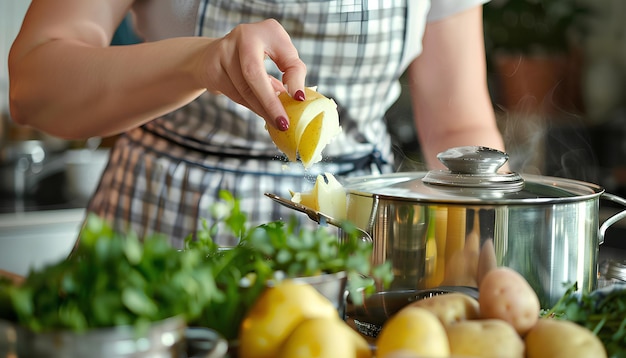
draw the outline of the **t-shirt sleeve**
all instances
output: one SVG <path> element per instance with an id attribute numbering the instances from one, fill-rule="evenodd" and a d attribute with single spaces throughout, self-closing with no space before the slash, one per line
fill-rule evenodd
<path id="1" fill-rule="evenodd" d="M 430 10 L 427 17 L 427 22 L 436 21 L 455 14 L 471 8 L 478 5 L 482 5 L 490 0 L 431 0 L 431 5 Z"/>

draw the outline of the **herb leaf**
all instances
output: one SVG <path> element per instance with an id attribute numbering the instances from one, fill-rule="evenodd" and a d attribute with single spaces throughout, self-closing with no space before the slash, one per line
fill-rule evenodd
<path id="1" fill-rule="evenodd" d="M 359 304 L 365 293 L 373 292 L 375 283 L 389 284 L 393 276 L 390 264 L 372 267 L 371 263 L 372 243 L 361 240 L 353 225 L 347 222 L 341 227 L 345 235 L 340 238 L 327 227 L 321 226 L 315 229 L 300 228 L 294 215 L 288 222 L 277 221 L 250 228 L 238 201 L 230 192 L 222 191 L 218 202 L 210 207 L 213 225 L 204 219 L 200 230 L 186 238 L 184 250 L 173 249 L 164 236 L 154 235 L 140 239 L 133 233 L 119 234 L 104 220 L 93 215 L 88 216 L 75 253 L 67 259 L 29 274 L 23 284 L 19 286 L 0 280 L 0 317 L 19 324 L 35 332 L 58 330 L 84 331 L 92 328 L 133 325 L 139 329 L 147 327 L 149 323 L 176 316 L 182 316 L 188 324 L 213 328 L 229 339 L 237 337 L 240 323 L 248 310 L 271 280 L 335 273 L 345 271 L 348 278 L 347 288 L 354 304 Z M 219 247 L 214 240 L 217 236 L 237 238 L 238 244 L 233 247 Z"/>
<path id="2" fill-rule="evenodd" d="M 572 284 L 566 284 L 567 288 L 566 292 L 552 308 L 542 313 L 542 315 L 574 322 L 591 330 L 603 343 L 609 357 L 626 357 L 626 285 L 618 285 L 608 292 L 596 291 L 589 293 L 577 293 L 577 283 Z"/>
<path id="3" fill-rule="evenodd" d="M 227 192 L 220 194 L 222 200 L 211 209 L 214 224 L 210 226 L 205 224 L 202 231 L 196 233 L 197 241 L 191 235 L 187 237 L 185 246 L 187 250 L 198 250 L 205 253 L 207 260 L 212 261 L 215 266 L 215 282 L 226 297 L 222 300 L 213 300 L 206 308 L 201 318 L 195 324 L 214 328 L 228 338 L 236 337 L 239 324 L 254 301 L 266 286 L 268 280 L 275 280 L 281 275 L 288 278 L 329 274 L 345 271 L 348 277 L 347 288 L 354 304 L 362 304 L 363 293 L 368 294 L 374 292 L 377 281 L 387 287 L 394 277 L 389 262 L 373 268 L 371 264 L 372 243 L 361 240 L 355 227 L 347 221 L 341 225 L 345 236 L 340 238 L 327 227 L 321 226 L 314 229 L 299 226 L 295 214 L 287 221 L 275 221 L 253 227 L 248 227 L 246 214 L 242 212 L 237 199 Z M 218 235 L 234 236 L 238 241 L 238 245 L 230 248 L 218 248 L 212 239 Z"/>

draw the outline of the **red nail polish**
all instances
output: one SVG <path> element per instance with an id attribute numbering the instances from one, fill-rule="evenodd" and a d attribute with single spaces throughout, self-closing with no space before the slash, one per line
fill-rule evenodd
<path id="1" fill-rule="evenodd" d="M 289 123 L 287 119 L 283 116 L 280 116 L 276 118 L 276 123 L 279 130 L 283 131 L 287 131 L 289 128 Z"/>
<path id="2" fill-rule="evenodd" d="M 303 91 L 301 90 L 297 90 L 294 94 L 293 98 L 299 101 L 304 101 L 305 99 L 305 95 Z"/>

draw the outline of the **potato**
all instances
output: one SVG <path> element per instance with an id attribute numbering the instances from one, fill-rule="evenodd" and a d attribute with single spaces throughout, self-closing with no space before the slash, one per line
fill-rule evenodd
<path id="1" fill-rule="evenodd" d="M 250 309 L 241 324 L 239 334 L 240 343 L 238 357 L 243 358 L 274 358 L 280 346 L 296 326 L 304 320 L 320 317 L 339 319 L 338 312 L 332 303 L 312 286 L 292 280 L 284 280 L 271 287 L 266 288 Z"/>
<path id="2" fill-rule="evenodd" d="M 483 278 L 479 287 L 479 302 L 481 318 L 490 319 L 501 319 L 511 324 L 522 337 L 533 327 L 539 318 L 540 312 L 540 304 L 536 293 L 523 276 L 514 270 L 506 267 L 498 267 L 487 272 Z"/>
<path id="3" fill-rule="evenodd" d="M 330 173 L 326 173 L 317 175 L 313 189 L 309 192 L 292 192 L 292 201 L 318 211 L 336 220 L 345 220 L 347 215 L 346 192 L 340 182 Z"/>
<path id="4" fill-rule="evenodd" d="M 451 293 L 443 294 L 416 301 L 409 305 L 412 306 L 425 308 L 437 316 L 444 325 L 448 325 L 459 321 L 479 318 L 480 314 L 478 301 L 472 297 L 466 294 L 458 292 L 453 292 Z"/>
<path id="5" fill-rule="evenodd" d="M 299 102 L 284 91 L 278 96 L 289 118 L 290 125 L 287 131 L 282 131 L 268 125 L 266 128 L 275 145 L 294 163 L 299 156 L 304 167 L 308 168 L 322 159 L 322 152 L 326 145 L 341 133 L 342 129 L 340 125 L 336 103 L 331 99 L 324 96 L 313 88 L 305 88 L 306 100 Z"/>
<path id="6" fill-rule="evenodd" d="M 606 351 L 601 341 L 588 329 L 575 323 L 570 321 L 547 318 L 541 318 L 528 333 L 525 338 L 526 349 L 528 358 L 550 357 L 553 358 L 581 358 L 585 357 L 594 358 L 600 358 L 607 357 Z"/>
<path id="7" fill-rule="evenodd" d="M 322 317 L 307 319 L 303 321 L 297 326 L 293 330 L 280 347 L 276 358 L 296 358 L 300 357 L 305 358 L 313 357 L 322 358 L 371 358 L 372 354 L 371 350 L 365 338 L 355 331 L 338 317 Z"/>
<path id="8" fill-rule="evenodd" d="M 524 342 L 513 327 L 507 322 L 497 319 L 487 319 L 483 320 L 461 321 L 447 326 L 446 329 L 450 346 L 450 352 L 452 356 L 470 356 L 486 358 L 524 358 L 525 350 Z"/>
<path id="9" fill-rule="evenodd" d="M 411 354 L 415 356 L 432 357 L 448 357 L 450 349 L 446 332 L 442 323 L 432 312 L 420 307 L 408 306 L 399 311 L 386 321 L 377 337 L 376 344 L 377 349 L 376 358 L 383 358 L 396 357 L 400 354 L 408 356 Z"/>

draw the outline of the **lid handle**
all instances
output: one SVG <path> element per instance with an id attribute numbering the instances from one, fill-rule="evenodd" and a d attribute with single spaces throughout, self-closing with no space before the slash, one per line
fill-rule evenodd
<path id="1" fill-rule="evenodd" d="M 451 173 L 460 174 L 494 174 L 507 162 L 509 157 L 507 153 L 494 149 L 482 146 L 463 146 L 449 149 L 438 154 L 437 158 L 449 169 Z"/>

